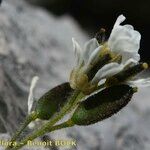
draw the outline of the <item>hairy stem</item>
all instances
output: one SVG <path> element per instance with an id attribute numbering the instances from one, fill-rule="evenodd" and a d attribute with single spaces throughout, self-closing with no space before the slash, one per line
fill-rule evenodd
<path id="1" fill-rule="evenodd" d="M 74 123 L 70 120 L 67 121 L 63 123 L 52 127 L 48 129 L 47 128 L 47 132 L 53 132 L 53 131 L 65 128 L 74 126 Z M 11 149 L 13 150 L 17 150 L 24 146 L 25 145 L 26 145 L 29 140 L 27 139 L 26 139 L 22 141 L 15 147 Z"/>
<path id="2" fill-rule="evenodd" d="M 71 110 L 72 110 L 72 107 L 76 105 L 80 99 L 80 91 L 76 90 L 78 91 L 75 91 L 72 95 L 68 100 L 68 101 L 64 107 L 59 111 L 61 112 L 56 113 L 50 121 L 51 122 L 49 122 L 44 125 L 38 130 L 33 133 L 25 138 L 23 141 L 23 146 L 22 143 L 21 145 L 22 141 L 20 142 L 19 147 L 19 148 L 17 147 L 11 148 L 14 150 L 16 150 L 16 148 L 18 149 L 24 146 L 25 145 L 26 145 L 29 140 L 31 141 L 38 137 L 43 135 L 48 132 L 49 132 L 49 129 L 55 124 L 63 117 Z M 79 99 L 78 97 L 79 95 Z"/>
<path id="3" fill-rule="evenodd" d="M 33 121 L 37 118 L 37 116 L 35 112 L 32 113 L 26 117 L 24 121 L 20 127 L 13 136 L 11 140 L 12 143 L 17 140 L 17 139 L 26 127 Z M 8 147 L 5 149 L 7 150 L 13 147 L 12 145 Z"/>

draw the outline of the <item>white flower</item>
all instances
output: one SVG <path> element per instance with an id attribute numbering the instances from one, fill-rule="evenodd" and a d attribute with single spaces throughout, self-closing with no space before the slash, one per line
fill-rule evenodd
<path id="1" fill-rule="evenodd" d="M 126 18 L 122 15 L 120 15 L 117 19 L 115 23 L 109 38 L 107 42 L 108 46 L 112 52 L 113 52 L 122 56 L 122 60 L 121 64 L 113 63 L 106 64 L 105 66 L 98 71 L 92 81 L 92 83 L 95 83 L 99 81 L 104 78 L 106 78 L 112 76 L 116 74 L 128 66 L 129 67 L 138 63 L 140 59 L 140 55 L 138 53 L 140 46 L 140 44 L 141 36 L 139 32 L 135 30 L 134 29 L 132 25 L 120 25 Z"/>
<path id="2" fill-rule="evenodd" d="M 30 114 L 32 109 L 33 104 L 35 100 L 34 94 L 36 85 L 38 80 L 39 80 L 39 77 L 38 76 L 34 76 L 32 79 L 31 83 L 30 88 L 28 99 L 28 114 Z"/>
<path id="3" fill-rule="evenodd" d="M 131 25 L 125 24 L 127 25 L 121 25 L 121 24 L 126 18 L 122 15 L 120 15 L 117 19 L 115 23 L 111 33 L 109 39 L 104 43 L 99 44 L 97 40 L 94 38 L 89 41 L 85 44 L 84 48 L 82 49 L 79 45 L 75 40 L 76 39 L 72 39 L 76 57 L 76 65 L 72 72 L 70 76 L 70 84 L 72 88 L 82 90 L 82 91 L 86 89 L 91 88 L 93 90 L 98 83 L 102 80 L 111 77 L 125 69 L 129 68 L 138 64 L 139 64 L 140 56 L 138 53 L 140 46 L 141 35 L 138 31 L 134 30 L 133 26 Z M 105 52 L 116 56 L 113 57 L 121 56 L 121 62 L 116 62 L 116 60 L 115 59 L 108 63 L 108 62 L 101 68 L 96 72 L 95 71 L 95 76 L 89 81 L 87 74 L 101 58 L 100 56 L 106 55 L 102 53 Z M 146 80 L 140 80 L 128 82 L 128 84 L 138 84 L 145 85 L 146 82 L 149 86 L 150 80 L 148 77 Z M 142 69 L 146 69 L 148 65 L 147 65 Z"/>

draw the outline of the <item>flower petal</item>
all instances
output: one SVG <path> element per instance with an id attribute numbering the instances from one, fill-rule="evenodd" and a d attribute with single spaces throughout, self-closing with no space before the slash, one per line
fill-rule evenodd
<path id="1" fill-rule="evenodd" d="M 126 67 L 131 67 L 137 64 L 139 64 L 137 63 L 139 62 L 134 59 L 131 58 L 127 60 L 124 65 L 124 69 Z"/>
<path id="2" fill-rule="evenodd" d="M 35 87 L 37 83 L 37 82 L 39 79 L 39 77 L 38 76 L 34 76 L 32 79 L 31 83 L 30 88 L 28 99 L 28 113 L 30 113 L 32 109 L 33 104 L 35 99 L 33 98 L 35 98 L 34 95 L 35 90 L 34 92 L 35 88 Z"/>
<path id="3" fill-rule="evenodd" d="M 108 44 L 112 51 L 117 52 L 117 53 L 120 52 L 138 52 L 140 45 L 140 43 L 141 35 L 137 33 L 139 32 L 132 32 L 132 35 L 130 35 L 131 33 L 124 31 L 122 32 L 123 31 L 119 31 L 123 33 L 122 34 L 122 36 L 120 32 L 120 35 L 113 35 L 116 36 L 111 38 L 114 38 L 109 40 L 111 41 L 108 41 Z"/>
<path id="4" fill-rule="evenodd" d="M 122 57 L 123 63 L 129 59 L 132 58 L 138 61 L 139 61 L 140 57 L 139 56 L 138 51 L 140 47 L 141 34 L 138 31 L 134 30 L 133 26 L 131 25 L 120 25 L 125 19 L 126 18 L 122 15 L 120 16 L 119 16 L 115 24 L 113 29 L 112 30 L 111 34 L 108 40 L 108 45 L 113 52 L 119 53 Z"/>
<path id="5" fill-rule="evenodd" d="M 123 26 L 127 28 L 133 30 L 134 30 L 134 27 L 131 25 L 127 24 Z"/>
<path id="6" fill-rule="evenodd" d="M 102 47 L 103 46 L 100 46 L 96 48 L 91 54 L 87 63 L 87 65 L 91 64 L 91 65 L 95 64 L 98 60 L 100 56 L 99 53 Z"/>
<path id="7" fill-rule="evenodd" d="M 83 57 L 85 64 L 88 62 L 90 56 L 94 50 L 98 47 L 99 47 L 99 44 L 97 40 L 95 39 L 97 38 L 94 38 L 90 40 L 84 45 L 84 48 Z"/>
<path id="8" fill-rule="evenodd" d="M 123 65 L 121 65 L 117 63 L 110 63 L 108 64 L 107 64 L 98 71 L 92 81 L 92 83 L 96 83 L 100 81 L 102 79 L 110 77 L 116 74 L 122 70 L 123 69 Z"/>
<path id="9" fill-rule="evenodd" d="M 125 65 L 129 59 L 130 62 L 130 59 L 134 60 L 135 62 L 139 62 L 140 58 L 140 55 L 138 53 L 134 52 L 133 53 L 129 52 L 124 52 L 120 55 L 122 55 L 122 64 L 124 64 Z"/>
<path id="10" fill-rule="evenodd" d="M 77 41 L 73 38 L 72 37 L 73 47 L 75 53 L 76 65 L 79 66 L 80 66 L 83 60 L 82 54 L 82 50 L 80 46 Z"/>
<path id="11" fill-rule="evenodd" d="M 115 28 L 118 26 L 126 19 L 124 15 L 120 15 L 120 17 L 119 15 L 114 25 L 114 29 Z"/>

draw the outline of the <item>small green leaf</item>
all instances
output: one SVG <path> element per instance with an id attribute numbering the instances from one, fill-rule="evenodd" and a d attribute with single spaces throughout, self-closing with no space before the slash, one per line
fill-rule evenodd
<path id="1" fill-rule="evenodd" d="M 38 118 L 45 120 L 47 120 L 51 118 L 56 112 L 58 112 L 65 103 L 73 91 L 73 89 L 71 89 L 70 85 L 67 81 L 67 83 L 64 83 L 58 86 L 57 86 L 46 93 L 39 99 L 35 109 L 36 113 L 37 111 Z"/>
<path id="2" fill-rule="evenodd" d="M 78 107 L 75 111 L 73 115 L 71 120 L 77 125 L 88 125 L 93 124 L 109 117 L 116 113 L 122 108 L 127 105 L 127 104 L 131 99 L 135 90 L 135 89 L 127 85 L 116 85 L 118 86 L 113 86 L 105 89 L 95 94 L 90 96 L 84 101 L 80 103 Z"/>

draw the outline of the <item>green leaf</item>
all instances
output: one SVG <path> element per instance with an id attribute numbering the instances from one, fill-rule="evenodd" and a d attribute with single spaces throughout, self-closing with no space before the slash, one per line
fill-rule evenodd
<path id="1" fill-rule="evenodd" d="M 135 89 L 127 85 L 116 85 L 118 86 L 113 86 L 105 89 L 95 94 L 90 96 L 84 101 L 80 103 L 78 107 L 75 111 L 73 115 L 71 120 L 77 125 L 88 125 L 96 123 L 111 116 L 116 113 L 122 108 L 127 105 L 127 104 L 131 99 L 135 90 Z"/>
<path id="2" fill-rule="evenodd" d="M 37 113 L 39 119 L 47 120 L 49 119 L 57 112 L 62 108 L 60 107 L 63 107 L 67 100 L 70 95 L 72 94 L 73 90 L 72 88 L 71 90 L 70 84 L 67 82 L 62 84 L 58 86 L 57 86 L 46 93 L 39 99 L 37 104 L 35 110 Z"/>

